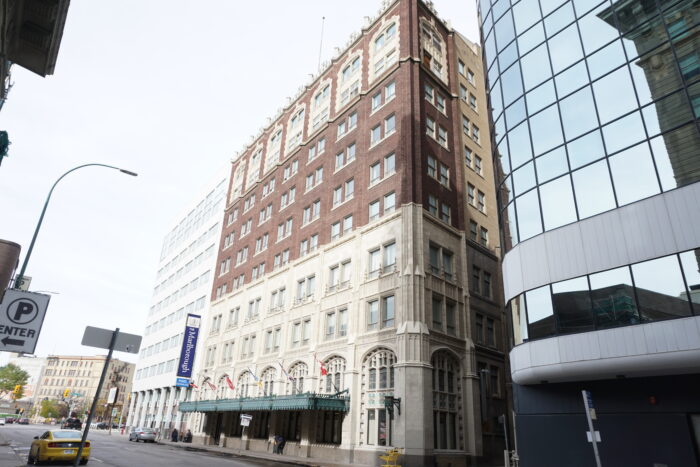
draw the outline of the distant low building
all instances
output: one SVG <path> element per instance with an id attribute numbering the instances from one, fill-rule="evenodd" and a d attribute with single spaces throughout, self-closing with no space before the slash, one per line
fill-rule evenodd
<path id="1" fill-rule="evenodd" d="M 46 363 L 40 378 L 40 387 L 34 397 L 34 404 L 39 405 L 43 399 L 66 401 L 75 408 L 82 406 L 85 409 L 89 408 L 96 392 L 106 356 L 63 356 L 51 355 L 46 358 Z M 116 386 L 119 390 L 115 407 L 124 407 L 127 395 L 131 390 L 135 364 L 121 361 L 117 359 L 111 359 L 105 381 L 98 399 L 106 401 L 111 388 Z M 67 389 L 68 397 L 64 396 Z"/>

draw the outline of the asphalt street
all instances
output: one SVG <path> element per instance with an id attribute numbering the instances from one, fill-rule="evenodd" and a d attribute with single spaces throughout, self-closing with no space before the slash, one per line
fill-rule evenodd
<path id="1" fill-rule="evenodd" d="M 270 466 L 280 465 L 279 463 L 262 460 L 232 458 L 204 452 L 196 452 L 154 443 L 128 442 L 128 435 L 121 435 L 114 430 L 110 436 L 106 430 L 91 430 L 88 436 L 92 450 L 89 465 L 124 467 L 145 466 L 164 467 L 206 465 L 207 467 Z M 38 436 L 50 429 L 59 429 L 58 425 L 11 425 L 0 426 L 0 435 L 7 441 L 18 456 L 26 462 L 27 454 L 34 436 Z"/>

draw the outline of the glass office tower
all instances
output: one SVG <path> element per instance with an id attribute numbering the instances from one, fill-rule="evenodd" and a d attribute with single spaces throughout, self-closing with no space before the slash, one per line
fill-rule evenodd
<path id="1" fill-rule="evenodd" d="M 603 440 L 599 447 L 604 465 L 645 466 L 697 466 L 700 441 L 700 139 L 697 118 L 700 113 L 699 3 L 688 1 L 636 0 L 604 1 L 590 0 L 478 0 L 490 94 L 499 199 L 505 294 L 512 318 L 514 347 L 510 355 L 516 407 L 515 421 L 522 467 L 594 466 L 580 390 L 591 390 L 598 417 L 595 425 Z"/>

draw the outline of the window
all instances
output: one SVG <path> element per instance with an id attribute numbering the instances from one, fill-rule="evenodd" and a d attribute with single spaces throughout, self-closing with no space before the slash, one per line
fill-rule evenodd
<path id="1" fill-rule="evenodd" d="M 384 196 L 384 213 L 386 214 L 394 211 L 396 199 L 395 192 L 392 192 Z"/>
<path id="2" fill-rule="evenodd" d="M 427 158 L 427 172 L 429 176 L 433 178 L 437 178 L 437 165 L 438 165 L 437 161 L 434 157 L 429 155 Z"/>
<path id="3" fill-rule="evenodd" d="M 461 101 L 462 100 L 466 103 L 468 99 L 468 92 L 466 87 L 460 84 L 459 89 L 459 93 Z"/>
<path id="4" fill-rule="evenodd" d="M 477 102 L 476 98 L 473 94 L 469 93 L 469 102 L 470 108 L 471 106 L 473 110 L 477 110 Z"/>
<path id="5" fill-rule="evenodd" d="M 262 194 L 263 198 L 273 192 L 275 188 L 275 179 L 273 178 L 263 185 Z"/>
<path id="6" fill-rule="evenodd" d="M 343 220 L 343 233 L 347 233 L 353 230 L 353 216 L 351 215 L 347 215 Z"/>
<path id="7" fill-rule="evenodd" d="M 245 236 L 249 233 L 251 232 L 252 226 L 252 218 L 249 218 L 245 223 L 241 224 L 240 232 L 240 236 L 241 238 Z"/>
<path id="8" fill-rule="evenodd" d="M 243 263 L 247 260 L 248 254 L 248 248 L 247 246 L 237 252 L 236 261 L 236 266 L 237 266 Z"/>
<path id="9" fill-rule="evenodd" d="M 331 240 L 335 240 L 341 237 L 341 231 L 340 226 L 341 228 L 340 222 L 336 222 L 331 225 Z"/>
<path id="10" fill-rule="evenodd" d="M 488 246 L 488 230 L 482 227 L 480 229 L 480 237 L 479 241 L 481 245 L 486 246 Z"/>
<path id="11" fill-rule="evenodd" d="M 396 154 L 392 153 L 384 157 L 384 177 L 394 173 L 395 171 L 395 155 Z"/>
<path id="12" fill-rule="evenodd" d="M 395 323 L 395 299 L 394 295 L 390 295 L 373 300 L 368 302 L 367 329 L 369 330 L 381 328 L 393 327 Z"/>
<path id="13" fill-rule="evenodd" d="M 444 96 L 437 94 L 436 96 L 436 100 L 435 104 L 437 108 L 441 113 L 445 113 L 446 109 L 446 102 Z"/>
<path id="14" fill-rule="evenodd" d="M 432 327 L 438 329 L 442 330 L 442 307 L 443 301 L 442 297 L 435 294 L 433 294 L 432 299 Z"/>
<path id="15" fill-rule="evenodd" d="M 428 211 L 432 214 L 436 216 L 437 216 L 438 205 L 438 201 L 436 197 L 432 195 L 428 195 Z"/>
<path id="16" fill-rule="evenodd" d="M 369 203 L 369 221 L 372 221 L 379 218 L 380 214 L 380 205 L 379 200 L 375 200 L 375 201 Z"/>
<path id="17" fill-rule="evenodd" d="M 440 126 L 438 126 L 438 136 L 437 140 L 439 144 L 446 148 L 448 147 L 447 135 L 447 131 L 444 127 Z M 474 140 L 478 141 L 478 138 Z"/>
<path id="18" fill-rule="evenodd" d="M 482 344 L 484 343 L 484 339 L 483 330 L 484 329 L 483 324 L 484 319 L 483 315 L 477 313 L 475 316 L 475 338 L 477 343 Z"/>
<path id="19" fill-rule="evenodd" d="M 261 298 L 259 297 L 255 299 L 248 302 L 248 310 L 245 319 L 246 322 L 259 318 L 260 307 L 261 303 Z"/>
<path id="20" fill-rule="evenodd" d="M 326 317 L 325 338 L 328 340 L 346 336 L 347 332 L 347 308 L 341 308 L 341 309 L 330 311 L 326 313 Z"/>
<path id="21" fill-rule="evenodd" d="M 280 209 L 282 209 L 294 202 L 296 193 L 296 187 L 291 187 L 290 189 L 281 195 L 280 202 Z"/>
<path id="22" fill-rule="evenodd" d="M 451 222 L 451 207 L 445 203 L 441 203 L 440 218 L 443 222 L 450 224 Z"/>
<path id="23" fill-rule="evenodd" d="M 475 188 L 472 184 L 468 184 L 468 192 L 467 190 L 468 198 L 468 203 L 473 206 L 476 206 L 475 193 Z"/>
<path id="24" fill-rule="evenodd" d="M 264 235 L 256 239 L 255 254 L 259 253 L 267 249 L 268 245 L 269 235 L 270 234 L 266 233 Z"/>
<path id="25" fill-rule="evenodd" d="M 378 182 L 381 177 L 381 167 L 379 162 L 376 162 L 370 166 L 370 185 L 372 185 Z"/>
<path id="26" fill-rule="evenodd" d="M 455 281 L 454 272 L 454 256 L 453 252 L 437 244 L 429 243 L 429 260 L 430 272 L 435 275 L 439 275 L 441 273 L 446 280 Z"/>
<path id="27" fill-rule="evenodd" d="M 374 60 L 373 71 L 375 76 L 377 76 L 389 67 L 393 63 L 396 61 L 397 57 L 396 38 L 397 38 L 396 31 L 396 23 L 392 23 L 374 39 Z"/>
<path id="28" fill-rule="evenodd" d="M 465 116 L 463 114 L 462 119 L 462 126 L 463 132 L 465 135 L 469 135 L 470 133 L 470 123 L 469 119 Z"/>
<path id="29" fill-rule="evenodd" d="M 373 111 L 379 108 L 382 104 L 382 95 L 381 91 L 372 96 L 371 105 L 371 107 L 372 111 Z"/>
<path id="30" fill-rule="evenodd" d="M 468 70 L 467 73 L 467 78 L 468 82 L 474 85 L 475 83 L 475 77 L 474 73 L 470 70 Z"/>
<path id="31" fill-rule="evenodd" d="M 320 200 L 316 200 L 310 205 L 305 207 L 303 211 L 303 218 L 302 223 L 307 224 L 318 218 L 320 215 Z"/>
<path id="32" fill-rule="evenodd" d="M 487 325 L 486 330 L 486 343 L 488 346 L 495 347 L 496 343 L 495 339 L 495 335 L 494 320 L 491 318 L 487 318 L 486 321 Z"/>
<path id="33" fill-rule="evenodd" d="M 455 311 L 456 309 L 456 305 L 453 301 L 446 300 L 445 306 L 446 326 L 447 333 L 451 335 L 456 335 L 456 315 Z"/>
<path id="34" fill-rule="evenodd" d="M 338 124 L 337 131 L 337 138 L 339 139 L 352 130 L 357 127 L 357 111 L 353 111 L 347 118 L 343 120 Z"/>
<path id="35" fill-rule="evenodd" d="M 464 63 L 460 60 L 458 60 L 458 71 L 462 76 L 466 76 L 466 67 Z"/>
<path id="36" fill-rule="evenodd" d="M 477 242 L 478 240 L 478 224 L 471 220 L 469 221 L 470 227 L 470 240 Z"/>
<path id="37" fill-rule="evenodd" d="M 479 143 L 480 141 L 479 132 L 479 128 L 475 125 L 472 124 L 472 138 L 475 142 Z"/>
<path id="38" fill-rule="evenodd" d="M 479 156 L 475 156 L 474 163 L 474 169 L 477 174 L 482 175 L 482 160 Z"/>
<path id="39" fill-rule="evenodd" d="M 395 84 L 396 83 L 392 81 L 392 82 L 386 85 L 384 89 L 385 95 L 385 102 L 387 102 L 395 97 L 396 88 Z"/>
<path id="40" fill-rule="evenodd" d="M 394 132 L 396 128 L 396 119 L 394 114 L 391 115 L 385 119 L 384 124 L 385 124 L 384 135 L 385 137 Z"/>
<path id="41" fill-rule="evenodd" d="M 436 137 L 436 125 L 435 120 L 430 117 L 426 117 L 426 134 L 434 138 Z"/>
<path id="42" fill-rule="evenodd" d="M 305 190 L 308 191 L 317 186 L 323 181 L 323 166 L 317 168 L 312 172 L 307 175 L 306 178 Z"/>
<path id="43" fill-rule="evenodd" d="M 240 306 L 239 306 L 230 310 L 228 319 L 227 328 L 229 328 L 234 327 L 238 325 L 238 320 L 240 312 Z"/>
<path id="44" fill-rule="evenodd" d="M 293 220 L 290 216 L 285 222 L 278 224 L 277 239 L 278 242 L 283 239 L 291 235 L 293 223 Z"/>
<path id="45" fill-rule="evenodd" d="M 315 274 L 304 278 L 297 281 L 297 289 L 296 302 L 297 304 L 302 303 L 309 300 L 313 298 L 315 291 Z"/>
<path id="46" fill-rule="evenodd" d="M 372 392 L 373 397 L 378 397 L 379 402 L 386 396 L 393 395 L 394 383 L 394 366 L 396 362 L 395 354 L 387 349 L 381 348 L 368 355 L 363 363 L 362 370 L 363 387 Z M 366 413 L 366 441 L 368 445 L 388 446 L 392 444 L 393 419 L 392 412 L 384 408 L 367 408 Z M 369 393 L 365 390 L 362 395 L 365 406 L 372 407 L 373 404 L 368 404 Z"/>
<path id="47" fill-rule="evenodd" d="M 336 154 L 335 159 L 335 169 L 336 171 L 342 168 L 354 160 L 356 155 L 356 144 L 352 143 L 347 147 L 345 151 L 342 151 Z"/>
<path id="48" fill-rule="evenodd" d="M 381 138 L 381 127 L 382 126 L 378 125 L 371 129 L 370 136 L 370 144 L 373 145 L 377 143 Z"/>
<path id="49" fill-rule="evenodd" d="M 449 169 L 446 165 L 440 164 L 439 176 L 439 180 L 440 184 L 445 185 L 443 186 L 449 187 L 449 180 L 450 178 L 449 173 Z"/>
<path id="50" fill-rule="evenodd" d="M 471 287 L 472 291 L 478 294 L 480 294 L 480 290 L 481 270 L 476 266 L 472 266 L 472 276 Z"/>
<path id="51" fill-rule="evenodd" d="M 460 414 L 462 410 L 461 403 L 460 367 L 459 362 L 446 351 L 442 350 L 435 353 L 431 360 L 432 368 L 433 410 L 433 437 L 435 449 L 460 449 L 462 444 L 459 435 L 461 424 Z"/>
<path id="52" fill-rule="evenodd" d="M 485 212 L 485 195 L 482 191 L 478 191 L 477 196 L 477 209 L 482 212 Z"/>
<path id="53" fill-rule="evenodd" d="M 294 160 L 288 165 L 284 168 L 283 173 L 283 181 L 287 180 L 293 176 L 298 172 L 298 160 Z"/>
<path id="54" fill-rule="evenodd" d="M 482 295 L 488 298 L 491 298 L 492 293 L 491 282 L 491 274 L 488 272 L 484 271 L 483 274 L 482 289 L 481 291 Z"/>
<path id="55" fill-rule="evenodd" d="M 465 163 L 467 167 L 471 168 L 472 166 L 472 152 L 469 148 L 465 146 L 464 149 L 464 153 Z"/>
<path id="56" fill-rule="evenodd" d="M 433 87 L 429 84 L 426 83 L 424 86 L 424 95 L 426 100 L 432 103 L 434 102 L 435 91 Z"/>

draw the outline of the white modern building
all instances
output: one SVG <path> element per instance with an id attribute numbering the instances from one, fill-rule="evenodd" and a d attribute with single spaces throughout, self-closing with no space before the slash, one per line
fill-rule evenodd
<path id="1" fill-rule="evenodd" d="M 145 426 L 157 428 L 163 432 L 175 427 L 179 429 L 184 422 L 177 409 L 178 403 L 186 397 L 187 388 L 176 386 L 176 376 L 187 315 L 196 314 L 206 318 L 214 274 L 214 266 L 220 238 L 225 200 L 228 187 L 228 165 L 217 171 L 217 175 L 184 211 L 164 239 L 150 308 L 148 314 L 131 397 L 129 415 L 127 421 L 127 426 Z"/>

